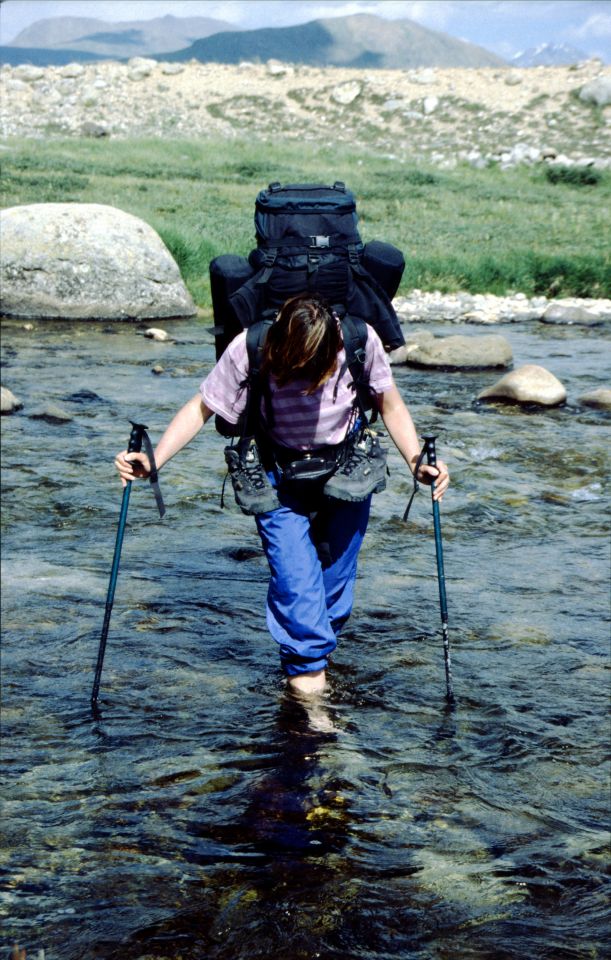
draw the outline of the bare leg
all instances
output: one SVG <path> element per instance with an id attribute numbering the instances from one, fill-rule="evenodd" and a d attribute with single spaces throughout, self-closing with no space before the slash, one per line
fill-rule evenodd
<path id="1" fill-rule="evenodd" d="M 289 677 L 288 680 L 289 686 L 292 691 L 303 696 L 310 696 L 322 692 L 326 684 L 326 677 L 324 669 Z"/>

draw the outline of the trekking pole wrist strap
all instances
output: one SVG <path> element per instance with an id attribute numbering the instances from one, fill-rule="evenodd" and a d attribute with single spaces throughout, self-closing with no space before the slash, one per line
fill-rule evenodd
<path id="1" fill-rule="evenodd" d="M 419 489 L 418 477 L 418 473 L 421 466 L 427 453 L 427 445 L 426 442 L 424 446 L 421 450 L 412 470 L 413 478 L 413 490 L 403 516 L 403 522 L 407 521 L 410 509 L 415 496 Z"/>
<path id="2" fill-rule="evenodd" d="M 153 446 L 149 436 L 145 425 L 132 422 L 132 437 L 137 435 L 145 449 L 150 464 L 149 479 L 159 512 L 160 518 L 163 518 L 166 511 L 158 480 L 158 472 L 154 454 Z M 130 448 L 136 451 L 136 446 L 130 436 Z M 139 451 L 140 447 L 138 444 L 137 448 Z"/>

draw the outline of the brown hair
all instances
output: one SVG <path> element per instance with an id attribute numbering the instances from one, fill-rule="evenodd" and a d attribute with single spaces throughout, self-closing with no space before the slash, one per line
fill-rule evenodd
<path id="1" fill-rule="evenodd" d="M 266 339 L 261 368 L 263 374 L 273 375 L 280 387 L 297 379 L 309 380 L 310 384 L 305 392 L 311 394 L 326 382 L 337 368 L 337 356 L 342 344 L 341 334 L 337 320 L 326 301 L 317 295 L 304 293 L 291 298 L 284 303 L 275 322 L 271 326 Z"/>

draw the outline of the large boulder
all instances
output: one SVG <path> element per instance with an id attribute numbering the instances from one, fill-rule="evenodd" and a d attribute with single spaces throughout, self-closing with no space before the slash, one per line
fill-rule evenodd
<path id="1" fill-rule="evenodd" d="M 133 320 L 193 316 L 196 312 L 195 305 L 181 278 L 177 265 L 158 235 L 150 226 L 138 218 L 114 207 L 97 204 L 62 203 L 45 203 L 9 208 L 0 213 L 1 246 L 0 251 L 1 312 L 6 316 L 36 318 Z"/>
<path id="2" fill-rule="evenodd" d="M 513 357 L 511 346 L 504 336 L 496 335 L 470 336 L 455 335 L 441 338 L 431 337 L 422 337 L 411 343 L 407 341 L 406 362 L 414 366 L 452 369 L 482 369 L 507 367 L 511 364 Z"/>
<path id="3" fill-rule="evenodd" d="M 521 367 L 507 374 L 491 386 L 483 390 L 478 396 L 477 400 L 498 400 L 520 404 L 535 404 L 543 406 L 556 406 L 562 404 L 566 399 L 566 390 L 562 383 L 550 372 L 541 366 L 529 364 Z"/>

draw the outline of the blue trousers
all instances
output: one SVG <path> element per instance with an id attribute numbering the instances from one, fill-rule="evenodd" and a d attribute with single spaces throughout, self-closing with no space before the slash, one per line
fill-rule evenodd
<path id="1" fill-rule="evenodd" d="M 282 667 L 287 675 L 293 676 L 326 668 L 329 654 L 336 648 L 338 634 L 351 613 L 359 552 L 365 534 L 369 517 L 371 497 L 361 502 L 346 502 L 324 497 L 319 490 L 302 494 L 283 491 L 282 484 L 279 490 L 280 508 L 256 517 L 257 526 L 268 561 L 271 575 L 267 599 L 267 624 L 273 638 L 279 646 Z"/>

